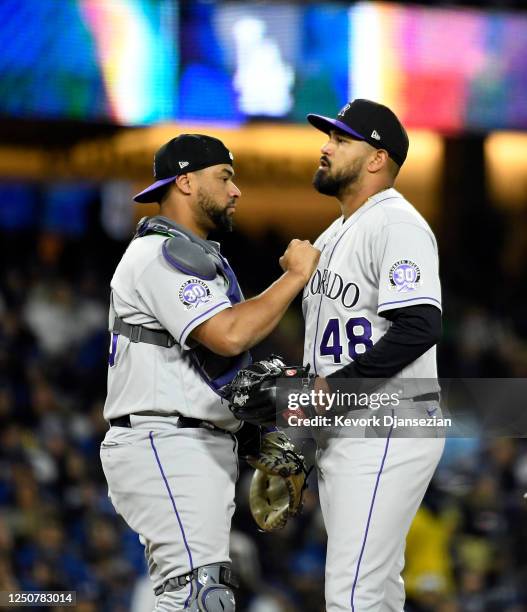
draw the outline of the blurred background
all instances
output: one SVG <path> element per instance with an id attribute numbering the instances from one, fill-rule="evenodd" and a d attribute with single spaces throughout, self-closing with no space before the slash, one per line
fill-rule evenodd
<path id="1" fill-rule="evenodd" d="M 444 303 L 444 337 L 438 351 L 442 377 L 527 377 L 527 15 L 525 1 L 467 2 L 463 7 L 445 3 L 184 1 L 166 0 L 1 0 L 0 9 L 0 590 L 76 590 L 80 612 L 146 612 L 151 598 L 141 544 L 110 506 L 97 448 L 107 428 L 103 420 L 108 342 L 106 329 L 110 279 L 140 216 L 156 213 L 156 206 L 132 205 L 131 195 L 150 183 L 153 151 L 180 132 L 204 132 L 221 137 L 234 152 L 237 182 L 242 191 L 235 232 L 220 239 L 247 296 L 257 294 L 279 275 L 278 259 L 291 237 L 314 239 L 339 212 L 336 203 L 310 188 L 324 135 L 305 125 L 306 112 L 334 115 L 349 99 L 366 96 L 391 106 L 410 130 L 410 152 L 397 186 L 431 223 L 439 242 Z M 527 611 L 527 503 L 521 498 L 527 487 L 527 446 L 524 440 L 472 438 L 448 440 L 443 460 L 409 534 L 405 574 L 408 596 L 407 612 Z M 232 557 L 242 579 L 237 606 L 247 612 L 322 612 L 325 536 L 313 480 L 302 517 L 274 536 L 257 533 L 246 504 L 249 470 L 242 471 L 232 538 Z M 273 336 L 253 353 L 260 358 L 274 351 L 291 360 L 301 360 L 303 331 L 301 313 L 296 303 Z"/>

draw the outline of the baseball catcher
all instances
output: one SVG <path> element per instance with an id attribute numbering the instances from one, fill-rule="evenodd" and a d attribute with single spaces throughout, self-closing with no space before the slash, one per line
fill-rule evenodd
<path id="1" fill-rule="evenodd" d="M 278 410 L 277 387 L 279 379 L 286 378 L 291 388 L 305 388 L 313 378 L 308 375 L 308 368 L 300 367 L 287 367 L 280 357 L 273 356 L 268 360 L 256 362 L 238 372 L 226 392 L 231 411 L 239 419 L 246 422 L 242 429 L 252 432 L 252 445 L 239 452 L 255 470 L 250 487 L 250 510 L 258 526 L 264 531 L 273 531 L 283 528 L 290 517 L 296 516 L 301 512 L 303 493 L 307 485 L 308 472 L 302 455 L 298 452 L 288 436 L 274 427 L 277 419 L 284 412 Z M 255 431 L 258 441 L 255 446 Z"/>

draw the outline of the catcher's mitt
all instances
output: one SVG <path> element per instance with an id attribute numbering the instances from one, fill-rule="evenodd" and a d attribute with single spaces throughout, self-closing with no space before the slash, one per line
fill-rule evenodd
<path id="1" fill-rule="evenodd" d="M 257 457 L 248 457 L 248 462 L 255 469 L 250 488 L 250 510 L 258 526 L 264 531 L 273 531 L 283 528 L 290 517 L 298 516 L 302 507 L 303 490 L 307 487 L 307 479 L 309 472 L 306 468 L 303 456 L 295 450 L 293 443 L 284 432 L 272 431 L 263 435 L 261 447 Z"/>
<path id="2" fill-rule="evenodd" d="M 256 362 L 240 370 L 225 391 L 225 396 L 229 402 L 229 407 L 236 418 L 258 425 L 273 425 L 277 424 L 277 416 L 288 411 L 287 402 L 287 394 L 292 391 L 301 392 L 309 391 L 316 376 L 309 374 L 309 366 L 287 366 L 280 357 L 273 355 L 269 359 Z M 278 398 L 278 384 L 280 380 L 282 384 L 280 388 L 281 394 Z M 282 424 L 279 418 L 278 424 Z"/>

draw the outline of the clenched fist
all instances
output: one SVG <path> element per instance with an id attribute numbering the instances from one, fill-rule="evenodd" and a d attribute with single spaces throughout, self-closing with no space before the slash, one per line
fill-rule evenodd
<path id="1" fill-rule="evenodd" d="M 303 278 L 305 284 L 307 283 L 317 266 L 320 256 L 320 251 L 316 248 L 307 240 L 293 239 L 289 244 L 285 252 L 279 260 L 280 265 L 284 272 L 289 272 L 298 275 Z"/>

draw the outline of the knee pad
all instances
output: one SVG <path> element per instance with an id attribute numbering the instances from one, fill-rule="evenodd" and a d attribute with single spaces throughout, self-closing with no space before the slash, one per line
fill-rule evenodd
<path id="1" fill-rule="evenodd" d="M 235 612 L 235 601 L 233 592 L 230 587 L 238 587 L 237 581 L 230 568 L 230 564 L 218 563 L 204 566 L 195 569 L 188 574 L 172 578 L 154 590 L 156 597 L 168 591 L 177 591 L 191 584 L 191 595 L 192 599 L 186 609 L 190 612 Z"/>
<path id="2" fill-rule="evenodd" d="M 189 612 L 235 612 L 235 603 L 234 594 L 230 587 L 237 585 L 229 565 L 219 563 L 200 567 L 195 570 L 192 582 L 195 590 L 192 602 L 189 608 Z"/>

